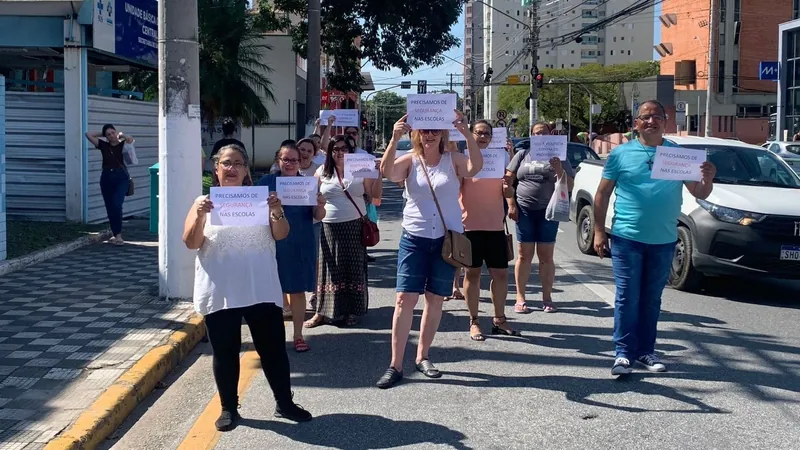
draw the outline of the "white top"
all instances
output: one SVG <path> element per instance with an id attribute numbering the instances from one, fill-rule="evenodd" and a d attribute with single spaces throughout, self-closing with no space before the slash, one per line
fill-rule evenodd
<path id="1" fill-rule="evenodd" d="M 364 200 L 364 179 L 358 178 L 354 180 L 341 180 L 345 188 L 352 198 L 358 207 L 358 212 L 353 204 L 345 194 L 341 186 L 338 178 L 335 172 L 331 178 L 327 178 L 322 175 L 323 167 L 320 167 L 317 172 L 321 182 L 320 191 L 325 197 L 327 201 L 325 207 L 326 215 L 322 222 L 329 223 L 338 223 L 351 221 L 359 218 L 366 213 L 366 206 Z"/>
<path id="2" fill-rule="evenodd" d="M 278 274 L 275 245 L 270 226 L 258 226 L 242 227 L 209 225 L 211 221 L 207 218 L 204 228 L 205 241 L 197 253 L 195 268 L 194 291 L 193 299 L 196 311 L 204 316 L 221 310 L 245 307 L 260 303 L 272 303 L 283 307 L 283 296 Z"/>
<path id="3" fill-rule="evenodd" d="M 426 177 L 418 157 L 414 156 L 410 173 L 405 182 L 405 189 L 404 196 L 407 201 L 403 211 L 402 227 L 409 233 L 415 236 L 432 239 L 444 236 L 445 231 L 442 227 L 442 222 Z M 460 183 L 450 153 L 443 154 L 438 165 L 434 167 L 426 167 L 432 183 L 448 229 L 460 233 L 464 231 L 462 220 L 462 212 L 459 201 L 460 189 Z"/>
<path id="4" fill-rule="evenodd" d="M 320 165 L 315 163 L 312 159 L 312 163 L 307 169 L 303 169 L 301 167 L 298 171 L 301 176 L 313 176 Z"/>
<path id="5" fill-rule="evenodd" d="M 369 154 L 369 152 L 368 152 L 362 148 L 358 147 L 357 147 L 354 152 L 354 153 Z"/>

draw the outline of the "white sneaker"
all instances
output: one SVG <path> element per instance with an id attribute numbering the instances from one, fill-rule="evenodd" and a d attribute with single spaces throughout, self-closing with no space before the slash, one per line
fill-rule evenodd
<path id="1" fill-rule="evenodd" d="M 115 237 L 113 242 L 114 244 L 119 246 L 124 245 L 125 242 L 124 241 L 121 236 L 122 235 L 117 235 L 119 236 Z"/>
<path id="2" fill-rule="evenodd" d="M 632 370 L 630 362 L 627 358 L 621 357 L 617 357 L 611 370 L 612 375 L 616 376 L 630 374 Z"/>
<path id="3" fill-rule="evenodd" d="M 637 362 L 648 370 L 654 372 L 663 372 L 667 371 L 667 368 L 655 354 L 648 354 L 642 356 L 637 359 Z"/>

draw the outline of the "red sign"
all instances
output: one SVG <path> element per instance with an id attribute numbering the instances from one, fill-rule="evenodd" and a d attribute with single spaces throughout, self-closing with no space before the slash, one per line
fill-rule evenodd
<path id="1" fill-rule="evenodd" d="M 321 101 L 324 103 L 328 103 L 329 101 L 329 92 L 323 90 L 321 93 Z"/>

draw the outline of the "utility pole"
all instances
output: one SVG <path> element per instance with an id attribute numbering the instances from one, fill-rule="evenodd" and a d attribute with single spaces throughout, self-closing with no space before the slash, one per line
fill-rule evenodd
<path id="1" fill-rule="evenodd" d="M 185 217 L 195 199 L 202 191 L 202 174 L 196 169 L 201 156 L 201 131 L 199 75 L 198 15 L 197 0 L 160 0 L 158 18 L 159 92 L 159 294 L 168 298 L 191 298 L 193 294 L 195 254 L 187 249 L 182 241 Z"/>
<path id="2" fill-rule="evenodd" d="M 712 104 L 712 98 L 714 94 L 714 82 L 716 58 L 717 26 L 717 22 L 716 18 L 717 12 L 717 0 L 711 0 L 710 4 L 709 35 L 708 67 L 707 69 L 708 77 L 707 84 L 705 122 L 705 137 L 712 137 L 712 116 L 711 112 Z M 722 78 L 717 82 L 724 83 Z"/>
<path id="3" fill-rule="evenodd" d="M 308 117 L 312 123 L 319 116 L 319 112 L 321 108 L 321 89 L 320 85 L 321 71 L 320 63 L 321 53 L 321 0 L 309 0 L 308 7 L 308 34 L 307 73 L 306 108 Z"/>
<path id="4" fill-rule="evenodd" d="M 537 65 L 538 35 L 538 6 L 539 0 L 531 0 L 529 12 L 529 37 L 530 41 L 529 46 L 531 57 L 531 72 Z M 530 79 L 530 93 L 529 114 L 529 121 L 528 132 L 530 133 L 532 125 L 538 118 L 538 92 L 535 77 L 531 74 Z"/>

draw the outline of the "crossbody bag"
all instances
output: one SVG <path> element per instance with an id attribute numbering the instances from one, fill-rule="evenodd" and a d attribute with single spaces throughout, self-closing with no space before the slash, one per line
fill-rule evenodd
<path id="1" fill-rule="evenodd" d="M 380 236 L 379 229 L 376 223 L 372 222 L 368 217 L 361 212 L 354 200 L 346 189 L 341 178 L 336 174 L 340 185 L 344 193 L 353 205 L 361 217 L 362 222 L 361 239 L 362 244 L 366 247 L 374 247 L 380 240 Z"/>

